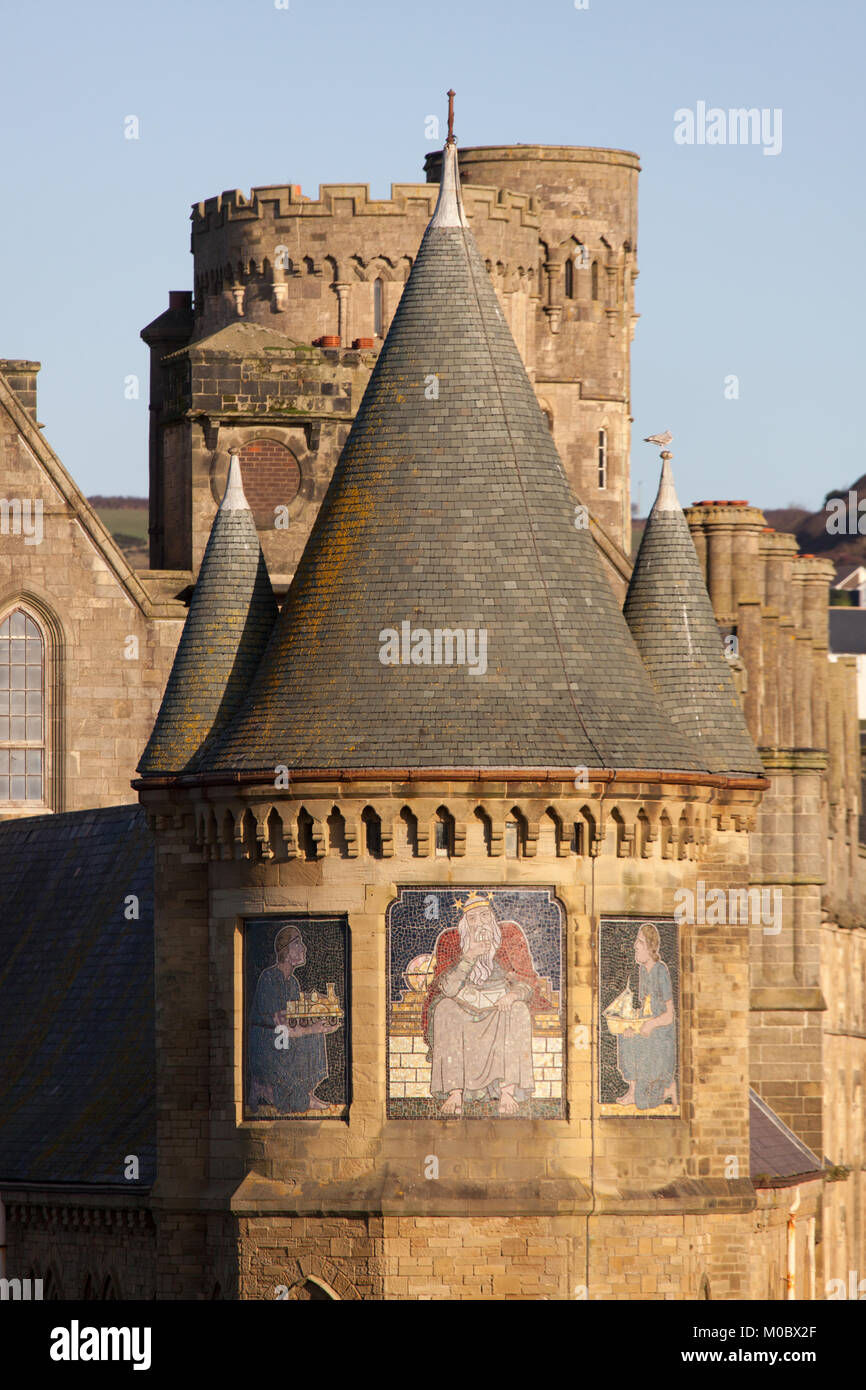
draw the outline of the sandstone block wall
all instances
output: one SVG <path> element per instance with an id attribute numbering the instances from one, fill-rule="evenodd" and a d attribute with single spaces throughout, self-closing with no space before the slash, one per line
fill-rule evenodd
<path id="1" fill-rule="evenodd" d="M 0 474 L 5 498 L 28 504 L 33 519 L 41 507 L 39 529 L 28 537 L 10 514 L 10 525 L 0 528 L 0 620 L 19 605 L 37 622 L 45 644 L 46 748 L 47 773 L 43 803 L 6 804 L 0 814 L 34 815 L 47 810 L 74 810 L 133 801 L 130 783 L 158 710 L 186 610 L 179 604 L 152 599 L 21 408 L 20 403 L 0 378 Z"/>

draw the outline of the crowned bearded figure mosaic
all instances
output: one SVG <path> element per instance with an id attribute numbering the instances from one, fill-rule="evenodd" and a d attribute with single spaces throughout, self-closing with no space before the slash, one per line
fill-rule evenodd
<path id="1" fill-rule="evenodd" d="M 532 1100 L 562 1104 L 561 1029 L 559 1009 L 560 951 L 559 910 L 548 889 L 502 893 L 473 891 L 455 896 L 454 891 L 419 894 L 439 925 L 431 950 L 414 956 L 405 974 L 413 992 L 392 1006 L 392 1094 L 427 1100 L 427 1112 L 447 1118 L 463 1115 L 467 1106 L 506 1117 L 533 1113 Z M 403 890 L 399 914 L 392 915 L 392 961 L 395 936 L 410 929 L 398 926 L 402 913 L 412 915 L 411 890 Z M 413 1000 L 417 1005 L 417 1031 L 406 1054 L 399 1034 L 411 1026 Z M 419 925 L 400 953 L 424 943 L 420 938 L 431 928 Z M 441 917 L 452 923 L 442 928 Z"/>

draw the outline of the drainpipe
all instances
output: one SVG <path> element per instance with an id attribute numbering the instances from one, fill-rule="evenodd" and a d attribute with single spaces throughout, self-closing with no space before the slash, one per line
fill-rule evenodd
<path id="1" fill-rule="evenodd" d="M 800 1204 L 800 1191 L 799 1186 L 795 1190 L 795 1195 L 788 1212 L 787 1229 L 786 1293 L 786 1300 L 795 1300 L 796 1251 L 796 1219 L 795 1214 Z"/>
<path id="2" fill-rule="evenodd" d="M 816 1291 L 816 1218 L 813 1216 L 808 1219 L 808 1297 L 810 1301 L 815 1301 Z"/>

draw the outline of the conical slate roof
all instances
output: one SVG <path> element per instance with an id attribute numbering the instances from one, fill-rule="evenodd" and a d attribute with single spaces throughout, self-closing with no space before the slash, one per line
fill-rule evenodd
<path id="1" fill-rule="evenodd" d="M 624 605 L 624 614 L 656 688 L 673 723 L 697 743 L 708 768 L 714 773 L 762 775 L 763 769 L 748 728 L 723 650 L 720 633 L 688 526 L 674 489 L 669 456 L 664 455 L 659 491 L 646 525 Z"/>
<path id="2" fill-rule="evenodd" d="M 199 767 L 207 771 L 346 768 L 611 767 L 705 771 L 698 752 L 666 715 L 648 679 L 587 529 L 577 528 L 575 502 L 540 408 L 463 213 L 454 145 L 447 145 L 439 200 L 261 666 L 238 715 Z M 451 634 L 468 633 L 465 663 Z"/>
<path id="3" fill-rule="evenodd" d="M 188 613 L 156 723 L 137 770 L 146 776 L 187 771 L 212 734 L 218 732 L 238 707 L 261 658 L 277 616 L 277 606 L 258 539 L 255 523 L 243 491 L 239 461 L 233 456 L 223 499 L 212 527 Z"/>

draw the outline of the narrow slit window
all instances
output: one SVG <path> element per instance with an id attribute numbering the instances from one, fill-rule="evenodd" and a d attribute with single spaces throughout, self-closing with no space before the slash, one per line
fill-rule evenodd
<path id="1" fill-rule="evenodd" d="M 598 456 L 597 460 L 598 464 L 598 487 L 605 490 L 607 486 L 608 458 L 607 434 L 605 429 L 600 429 L 598 433 L 597 450 Z"/>

